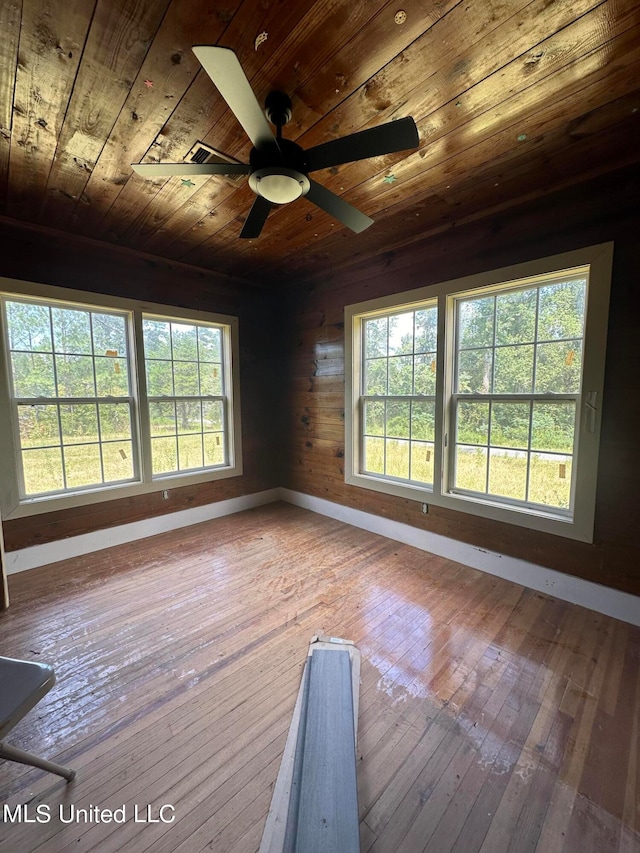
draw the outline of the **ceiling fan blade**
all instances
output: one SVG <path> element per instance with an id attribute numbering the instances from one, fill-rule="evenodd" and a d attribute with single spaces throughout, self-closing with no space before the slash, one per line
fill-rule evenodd
<path id="1" fill-rule="evenodd" d="M 256 196 L 255 200 L 245 222 L 240 234 L 240 238 L 257 238 L 260 234 L 265 223 L 272 206 L 270 202 L 260 196 Z"/>
<path id="2" fill-rule="evenodd" d="M 192 50 L 232 111 L 256 148 L 272 145 L 276 147 L 276 140 L 262 109 L 235 54 L 231 49 L 217 46 L 194 46 Z"/>
<path id="3" fill-rule="evenodd" d="M 201 163 L 144 163 L 132 164 L 133 171 L 144 177 L 199 176 L 245 174 L 250 173 L 250 166 L 243 164 L 224 161 Z"/>
<path id="4" fill-rule="evenodd" d="M 310 188 L 305 197 L 333 217 L 356 233 L 360 233 L 373 224 L 373 220 L 332 192 L 311 179 Z"/>
<path id="5" fill-rule="evenodd" d="M 419 134 L 413 117 L 406 117 L 336 139 L 311 148 L 305 152 L 308 170 L 312 171 L 417 147 L 419 142 Z"/>

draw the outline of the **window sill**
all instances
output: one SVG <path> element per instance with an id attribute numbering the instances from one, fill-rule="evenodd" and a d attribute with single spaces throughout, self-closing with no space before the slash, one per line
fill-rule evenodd
<path id="1" fill-rule="evenodd" d="M 140 482 L 115 485 L 97 489 L 87 489 L 69 494 L 64 494 L 56 496 L 36 497 L 23 500 L 15 507 L 3 507 L 2 518 L 6 520 L 21 518 L 115 500 L 156 493 L 242 475 L 242 465 L 232 467 L 216 468 L 203 471 L 180 474 L 164 475 L 147 483 Z"/>
<path id="2" fill-rule="evenodd" d="M 345 482 L 350 485 L 375 491 L 404 499 L 443 507 L 447 509 L 517 526 L 589 543 L 593 541 L 592 531 L 580 528 L 570 516 L 500 504 L 467 495 L 450 493 L 437 495 L 432 489 L 414 484 L 398 482 L 363 474 L 350 474 L 345 476 Z"/>

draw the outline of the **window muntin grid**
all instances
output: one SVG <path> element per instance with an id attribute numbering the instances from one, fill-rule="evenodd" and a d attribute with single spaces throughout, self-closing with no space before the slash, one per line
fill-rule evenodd
<path id="1" fill-rule="evenodd" d="M 154 478 L 180 472 L 219 467 L 228 464 L 226 371 L 224 333 L 223 326 L 143 315 L 143 336 L 151 441 L 152 469 Z"/>
<path id="2" fill-rule="evenodd" d="M 455 439 L 452 448 L 452 490 L 524 506 L 543 507 L 570 514 L 573 509 L 575 481 L 574 468 L 577 416 L 580 400 L 587 281 L 583 276 L 526 287 L 508 287 L 476 296 L 466 296 L 454 299 L 456 336 L 454 390 L 451 400 Z"/>
<path id="3" fill-rule="evenodd" d="M 431 302 L 410 309 L 363 319 L 363 356 L 362 385 L 360 399 L 362 428 L 361 441 L 361 473 L 428 486 L 433 484 L 435 440 L 435 385 L 437 346 L 437 305 Z"/>
<path id="4" fill-rule="evenodd" d="M 19 454 L 19 493 L 22 498 L 57 494 L 133 481 L 138 478 L 138 455 L 133 429 L 133 405 L 129 354 L 128 313 L 89 308 L 71 303 L 55 303 L 6 297 L 3 298 L 7 336 L 11 401 Z"/>

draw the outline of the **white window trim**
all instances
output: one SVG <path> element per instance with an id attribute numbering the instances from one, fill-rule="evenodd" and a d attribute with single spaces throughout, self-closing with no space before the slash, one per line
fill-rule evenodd
<path id="1" fill-rule="evenodd" d="M 565 253 L 387 296 L 345 307 L 345 480 L 347 484 L 508 523 L 592 543 L 594 522 L 609 303 L 613 254 L 613 243 L 605 243 Z M 448 482 L 449 452 L 443 437 L 451 435 L 450 418 L 451 369 L 445 374 L 445 365 L 453 364 L 453 348 L 455 343 L 454 312 L 447 309 L 454 296 L 478 289 L 557 273 L 582 266 L 589 268 L 590 284 L 588 294 L 584 347 L 582 411 L 578 415 L 577 463 L 574 514 L 572 519 L 523 507 L 507 507 L 488 500 L 445 491 L 442 485 Z M 362 370 L 361 316 L 373 312 L 385 313 L 402 308 L 408 310 L 434 298 L 438 300 L 438 346 L 436 364 L 435 472 L 433 490 L 362 473 L 360 459 L 361 435 L 359 378 Z"/>
<path id="2" fill-rule="evenodd" d="M 134 419 L 132 427 L 137 440 L 140 456 L 140 482 L 94 487 L 70 493 L 21 499 L 19 494 L 17 460 L 20 449 L 13 429 L 10 401 L 9 367 L 6 345 L 0 345 L 0 401 L 6 401 L 0 408 L 0 504 L 3 519 L 19 518 L 68 508 L 168 490 L 242 475 L 242 445 L 239 370 L 239 323 L 237 317 L 126 298 L 122 298 L 0 277 L 0 289 L 3 293 L 52 301 L 73 302 L 94 309 L 116 309 L 133 313 L 135 347 L 131 347 L 131 371 L 137 382 L 138 395 L 134 400 Z M 165 474 L 152 479 L 150 467 L 150 442 L 147 406 L 139 403 L 146 395 L 146 378 L 141 319 L 143 314 L 153 314 L 173 319 L 220 324 L 228 328 L 229 334 L 224 334 L 225 358 L 225 382 L 232 424 L 227 433 L 229 466 L 194 472 Z"/>

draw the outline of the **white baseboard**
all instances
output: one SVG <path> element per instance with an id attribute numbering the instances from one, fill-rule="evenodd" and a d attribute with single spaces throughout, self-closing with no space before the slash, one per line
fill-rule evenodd
<path id="1" fill-rule="evenodd" d="M 640 597 L 636 596 L 499 553 L 490 551 L 440 535 L 320 498 L 281 487 L 279 496 L 282 500 L 318 513 L 485 572 L 635 625 L 640 625 Z"/>
<path id="2" fill-rule="evenodd" d="M 280 500 L 287 502 L 485 572 L 514 582 L 635 625 L 640 625 L 640 598 L 623 592 L 515 558 L 481 548 L 320 498 L 284 488 L 276 488 L 101 530 L 15 551 L 5 552 L 6 570 L 9 575 L 194 524 L 232 514 Z"/>
<path id="3" fill-rule="evenodd" d="M 5 552 L 6 568 L 7 574 L 12 574 L 144 538 L 168 531 L 239 512 L 258 506 L 280 500 L 280 490 L 276 488 L 225 500 L 113 527 L 15 551 Z"/>

